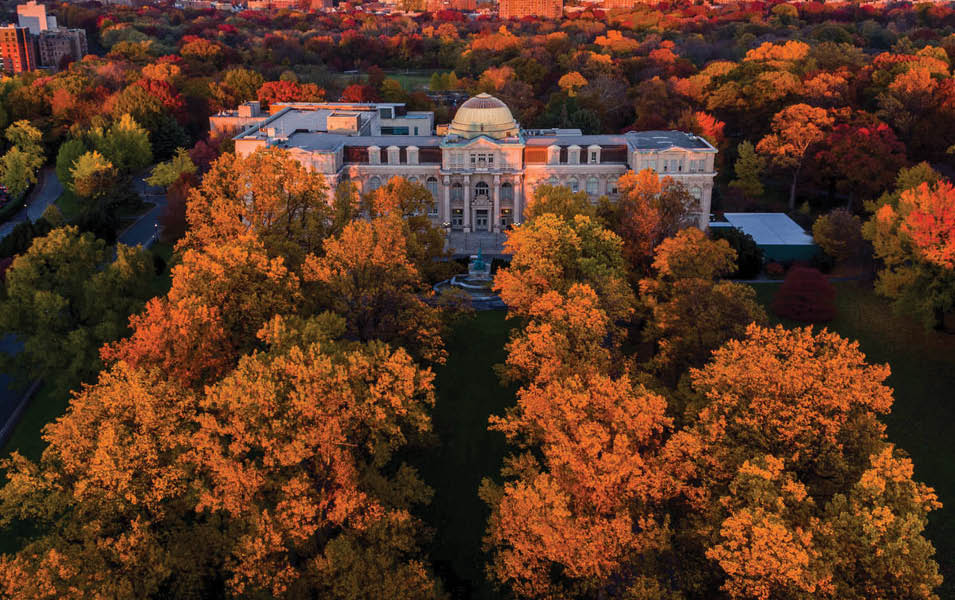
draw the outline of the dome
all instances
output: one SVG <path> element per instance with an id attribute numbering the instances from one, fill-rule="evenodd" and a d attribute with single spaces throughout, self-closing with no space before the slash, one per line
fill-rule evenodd
<path id="1" fill-rule="evenodd" d="M 502 101 L 486 93 L 481 93 L 463 103 L 457 111 L 448 131 L 452 135 L 456 135 L 466 138 L 472 138 L 482 135 L 497 139 L 518 136 L 518 126 L 514 119 L 510 110 Z"/>

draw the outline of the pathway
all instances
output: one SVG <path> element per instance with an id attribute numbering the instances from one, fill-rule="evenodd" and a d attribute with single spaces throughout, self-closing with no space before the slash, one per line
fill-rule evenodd
<path id="1" fill-rule="evenodd" d="M 11 219 L 0 225 L 0 239 L 5 237 L 19 224 L 28 220 L 33 221 L 38 220 L 49 205 L 53 203 L 63 193 L 63 186 L 56 176 L 55 171 L 52 167 L 46 167 L 40 173 L 37 184 L 30 193 L 24 208 L 18 211 Z"/>

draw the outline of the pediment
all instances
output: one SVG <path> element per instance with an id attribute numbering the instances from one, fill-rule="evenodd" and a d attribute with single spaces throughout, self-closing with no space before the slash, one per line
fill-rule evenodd
<path id="1" fill-rule="evenodd" d="M 513 146 L 513 144 L 500 143 L 486 136 L 479 136 L 466 141 L 457 143 L 455 143 L 449 147 L 464 148 L 471 150 L 491 150 L 500 149 L 506 147 Z"/>

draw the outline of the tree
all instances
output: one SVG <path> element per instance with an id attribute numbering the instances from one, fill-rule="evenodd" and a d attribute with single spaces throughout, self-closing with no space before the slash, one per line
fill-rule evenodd
<path id="1" fill-rule="evenodd" d="M 343 90 L 340 101 L 345 102 L 353 102 L 355 103 L 379 101 L 376 91 L 370 86 L 358 84 L 351 84 Z"/>
<path id="2" fill-rule="evenodd" d="M 186 149 L 179 147 L 171 160 L 155 165 L 149 178 L 145 180 L 151 186 L 169 187 L 177 181 L 184 175 L 191 175 L 197 173 L 197 168 Z"/>
<path id="3" fill-rule="evenodd" d="M 532 196 L 525 207 L 523 215 L 525 222 L 543 214 L 549 213 L 557 215 L 570 222 L 578 214 L 587 216 L 596 219 L 597 211 L 595 206 L 585 192 L 572 192 L 568 186 L 554 186 L 543 184 L 536 187 Z"/>
<path id="4" fill-rule="evenodd" d="M 955 308 L 955 271 L 947 266 L 946 219 L 951 210 L 945 204 L 951 185 L 939 181 L 939 175 L 925 163 L 908 169 L 900 169 L 894 193 L 886 193 L 870 208 L 874 213 L 863 229 L 863 235 L 872 242 L 875 256 L 883 262 L 876 283 L 876 292 L 893 300 L 896 309 L 910 313 L 922 319 L 927 326 L 943 327 L 945 313 Z"/>
<path id="5" fill-rule="evenodd" d="M 696 203 L 684 185 L 667 176 L 662 179 L 650 168 L 637 173 L 629 172 L 620 178 L 618 185 L 620 197 L 616 207 L 617 230 L 624 241 L 624 254 L 635 274 L 648 273 L 654 250 L 663 240 L 674 235 L 687 224 L 687 218 Z"/>
<path id="6" fill-rule="evenodd" d="M 657 352 L 649 364 L 666 382 L 673 383 L 690 367 L 700 367 L 709 358 L 710 353 L 728 340 L 742 338 L 751 323 L 766 323 L 765 312 L 756 300 L 755 291 L 748 285 L 716 280 L 735 269 L 736 253 L 725 240 L 709 240 L 699 229 L 689 228 L 662 242 L 657 248 L 653 265 L 656 277 L 640 281 L 641 300 L 647 314 L 647 323 L 644 332 L 645 339 L 657 344 Z"/>
<path id="7" fill-rule="evenodd" d="M 37 182 L 36 173 L 43 163 L 42 155 L 31 154 L 14 145 L 0 160 L 0 179 L 14 198 L 19 199 L 25 194 L 31 185 Z"/>
<path id="8" fill-rule="evenodd" d="M 404 347 L 416 357 L 433 362 L 443 362 L 445 354 L 440 336 L 440 319 L 437 310 L 427 305 L 419 295 L 427 289 L 409 255 L 402 221 L 393 215 L 366 221 L 356 220 L 346 226 L 340 236 L 326 239 L 323 257 L 311 255 L 306 259 L 303 275 L 305 281 L 318 284 L 319 304 L 346 318 L 348 336 L 361 341 L 380 340 Z"/>
<path id="9" fill-rule="evenodd" d="M 280 102 L 317 102 L 325 99 L 325 92 L 315 84 L 310 83 L 302 84 L 292 81 L 279 80 L 262 83 L 257 92 L 257 99 L 266 107 L 273 103 Z"/>
<path id="10" fill-rule="evenodd" d="M 7 482 L 0 492 L 0 523 L 28 522 L 35 526 L 33 534 L 22 550 L 0 557 L 0 593 L 14 600 L 25 600 L 54 596 L 63 598 L 135 596 L 141 598 L 157 598 L 169 593 L 178 597 L 214 597 L 222 594 L 220 578 L 208 576 L 223 567 L 227 545 L 223 538 L 228 530 L 217 516 L 196 515 L 192 508 L 197 486 L 186 458 L 194 447 L 191 439 L 200 398 L 152 373 L 134 370 L 121 363 L 100 375 L 98 382 L 75 393 L 66 414 L 48 425 L 43 436 L 48 445 L 37 465 L 15 453 L 4 464 Z"/>
<path id="11" fill-rule="evenodd" d="M 44 153 L 42 143 L 42 132 L 38 129 L 32 126 L 28 120 L 19 120 L 10 125 L 5 132 L 5 136 L 12 146 L 18 148 L 24 152 L 42 157 Z"/>
<path id="12" fill-rule="evenodd" d="M 128 114 L 124 114 L 105 131 L 101 128 L 94 128 L 90 134 L 93 147 L 103 155 L 117 170 L 120 174 L 125 175 L 140 171 L 152 163 L 152 150 L 150 145 L 148 132 L 143 128 Z"/>
<path id="13" fill-rule="evenodd" d="M 715 240 L 725 240 L 737 254 L 736 270 L 726 275 L 731 279 L 753 279 L 761 272 L 763 264 L 763 253 L 761 248 L 757 245 L 752 236 L 734 227 L 710 227 L 709 232 L 710 237 Z"/>
<path id="14" fill-rule="evenodd" d="M 12 146 L 0 160 L 0 179 L 14 198 L 18 199 L 23 196 L 32 184 L 37 182 L 36 174 L 44 161 L 44 153 L 42 143 L 42 133 L 25 120 L 15 122 L 7 128 L 5 134 Z"/>
<path id="15" fill-rule="evenodd" d="M 426 186 L 395 175 L 384 185 L 368 193 L 361 201 L 363 214 L 371 218 L 382 217 L 392 217 L 399 218 L 403 224 L 408 256 L 421 276 L 431 285 L 449 278 L 454 272 L 456 266 L 450 262 L 451 253 L 446 247 L 446 235 L 443 228 L 434 224 L 429 216 L 432 212 L 436 200 Z M 339 218 L 344 215 L 335 215 Z"/>
<path id="16" fill-rule="evenodd" d="M 747 140 L 737 145 L 738 157 L 734 165 L 736 178 L 729 184 L 749 198 L 757 198 L 763 195 L 764 189 L 761 181 L 761 177 L 766 165 L 766 159 L 757 154 L 752 143 Z"/>
<path id="17" fill-rule="evenodd" d="M 891 186 L 894 174 L 907 163 L 904 145 L 898 140 L 890 127 L 881 121 L 872 124 L 860 125 L 840 124 L 828 133 L 815 157 L 815 162 L 819 164 L 824 174 L 835 181 L 835 188 L 848 195 L 847 209 L 851 210 L 854 198 L 860 197 L 865 201 L 872 201 Z"/>
<path id="18" fill-rule="evenodd" d="M 201 406 L 207 412 L 195 439 L 196 452 L 209 473 L 209 485 L 198 498 L 199 514 L 224 514 L 240 525 L 241 534 L 232 550 L 227 585 L 234 594 L 259 593 L 274 596 L 300 597 L 304 594 L 357 599 L 368 595 L 402 599 L 437 598 L 440 592 L 420 557 L 421 526 L 409 511 L 429 500 L 432 492 L 397 455 L 405 448 L 419 443 L 431 428 L 429 412 L 434 402 L 431 372 L 417 367 L 406 352 L 377 342 L 365 345 L 338 344 L 320 339 L 304 345 L 289 343 L 281 320 L 272 322 L 264 339 L 278 348 L 243 358 L 235 372 L 208 390 Z"/>
<path id="19" fill-rule="evenodd" d="M 831 321 L 836 315 L 835 299 L 835 290 L 830 282 L 816 269 L 801 267 L 793 267 L 789 271 L 783 284 L 777 292 L 773 300 L 772 307 L 773 312 L 778 316 L 801 322 L 822 322 Z"/>
<path id="20" fill-rule="evenodd" d="M 230 153 L 222 155 L 204 176 L 200 185 L 191 191 L 187 208 L 188 232 L 179 246 L 193 248 L 210 247 L 246 234 L 253 234 L 264 244 L 270 255 L 284 257 L 291 269 L 299 269 L 307 254 L 320 252 L 323 240 L 329 235 L 332 216 L 328 201 L 328 189 L 323 176 L 307 169 L 284 149 L 268 148 L 242 158 Z"/>
<path id="21" fill-rule="evenodd" d="M 94 150 L 80 155 L 74 162 L 71 170 L 72 188 L 77 195 L 94 200 L 100 200 L 109 195 L 115 183 L 116 173 L 111 162 L 104 158 L 102 154 Z"/>
<path id="22" fill-rule="evenodd" d="M 600 300 L 600 306 L 612 320 L 626 320 L 631 316 L 633 309 L 633 295 L 628 286 L 626 266 L 621 255 L 623 244 L 619 237 L 587 216 L 581 215 L 566 219 L 552 213 L 544 213 L 518 228 L 509 232 L 504 248 L 513 257 L 507 269 L 499 269 L 494 280 L 494 287 L 513 315 L 525 317 L 538 317 L 546 313 L 548 292 L 556 292 L 558 297 L 566 295 L 574 284 L 583 283 L 595 291 Z"/>
<path id="23" fill-rule="evenodd" d="M 63 227 L 52 231 L 44 237 L 36 238 L 26 253 L 17 257 L 6 274 L 6 295 L 0 306 L 0 330 L 18 336 L 24 345 L 23 352 L 6 356 L 7 371 L 31 379 L 43 376 L 57 384 L 71 384 L 95 374 L 102 366 L 97 351 L 103 343 L 117 339 L 126 332 L 126 320 L 130 314 L 141 309 L 148 295 L 153 272 L 152 262 L 145 251 L 118 245 L 116 259 L 103 266 L 109 255 L 104 242 L 87 233 L 81 235 L 76 227 Z"/>
<path id="24" fill-rule="evenodd" d="M 789 198 L 789 210 L 794 210 L 798 178 L 805 158 L 812 146 L 823 140 L 827 132 L 833 126 L 833 119 L 825 109 L 817 108 L 804 104 L 794 104 L 780 111 L 773 117 L 771 133 L 762 139 L 757 146 L 757 151 L 770 157 L 774 164 L 782 168 L 791 169 L 793 174 Z"/>
<path id="25" fill-rule="evenodd" d="M 575 97 L 578 90 L 586 86 L 589 82 L 579 72 L 573 71 L 562 76 L 558 82 L 558 86 L 570 97 Z"/>
<path id="26" fill-rule="evenodd" d="M 72 170 L 77 159 L 88 151 L 88 149 L 82 140 L 74 138 L 66 141 L 60 145 L 57 155 L 55 168 L 57 177 L 62 184 L 68 189 L 72 189 L 73 185 L 73 181 Z"/>
<path id="27" fill-rule="evenodd" d="M 845 262 L 855 259 L 860 258 L 865 247 L 865 241 L 862 235 L 862 220 L 845 209 L 839 208 L 817 218 L 812 228 L 813 239 L 827 254 L 840 262 Z"/>

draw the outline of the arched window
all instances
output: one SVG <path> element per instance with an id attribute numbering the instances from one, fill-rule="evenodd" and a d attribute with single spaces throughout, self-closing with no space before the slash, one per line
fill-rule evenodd
<path id="1" fill-rule="evenodd" d="M 428 177 L 426 186 L 428 190 L 432 195 L 436 200 L 438 196 L 438 182 L 437 178 L 433 177 Z"/>
<path id="2" fill-rule="evenodd" d="M 587 180 L 586 187 L 586 193 L 591 196 L 596 196 L 599 192 L 599 180 L 595 177 L 591 177 Z"/>
<path id="3" fill-rule="evenodd" d="M 514 197 L 514 188 L 510 183 L 506 182 L 501 184 L 501 199 L 505 201 L 513 201 Z"/>
<path id="4" fill-rule="evenodd" d="M 463 202 L 463 186 L 459 183 L 454 183 L 451 188 L 451 201 L 456 201 Z"/>
<path id="5" fill-rule="evenodd" d="M 485 196 L 485 197 L 489 196 L 489 187 L 487 183 L 483 182 L 478 182 L 475 186 L 475 197 L 481 196 Z"/>
<path id="6" fill-rule="evenodd" d="M 418 183 L 418 178 L 413 176 L 408 178 L 409 183 Z"/>
<path id="7" fill-rule="evenodd" d="M 369 180 L 368 185 L 369 191 L 374 191 L 381 187 L 381 180 L 379 177 L 375 176 Z"/>
<path id="8" fill-rule="evenodd" d="M 579 192 L 579 183 L 577 179 L 575 178 L 571 178 L 568 182 L 567 186 L 569 187 L 571 191 L 575 193 Z"/>
<path id="9" fill-rule="evenodd" d="M 552 176 L 546 180 L 546 184 L 549 185 L 553 186 L 557 186 L 559 185 L 559 181 L 558 180 L 555 176 Z"/>
<path id="10" fill-rule="evenodd" d="M 700 187 L 695 186 L 693 187 L 692 187 L 690 191 L 691 195 L 696 201 L 700 201 L 702 198 L 702 191 Z"/>

